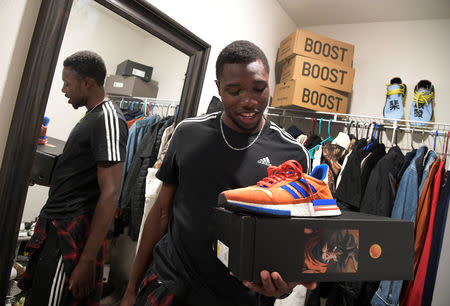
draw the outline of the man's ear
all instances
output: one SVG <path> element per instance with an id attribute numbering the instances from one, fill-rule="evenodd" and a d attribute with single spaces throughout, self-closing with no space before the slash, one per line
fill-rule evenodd
<path id="1" fill-rule="evenodd" d="M 98 86 L 97 82 L 94 78 L 90 77 L 86 77 L 82 80 L 84 81 L 87 88 L 93 88 L 94 86 Z"/>

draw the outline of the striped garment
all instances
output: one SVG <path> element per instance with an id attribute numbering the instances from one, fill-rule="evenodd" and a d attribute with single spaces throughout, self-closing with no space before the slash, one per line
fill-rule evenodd
<path id="1" fill-rule="evenodd" d="M 119 120 L 113 102 L 109 100 L 102 104 L 102 107 L 104 115 L 105 121 L 106 138 L 108 154 L 108 161 L 121 161 L 119 143 L 120 138 L 119 125 Z"/>
<path id="2" fill-rule="evenodd" d="M 68 288 L 68 282 L 70 275 L 77 263 L 79 259 L 85 243 L 89 234 L 90 224 L 90 216 L 86 215 L 81 215 L 72 219 L 66 220 L 51 220 L 43 218 L 39 218 L 36 224 L 34 233 L 27 245 L 25 251 L 29 253 L 30 260 L 24 273 L 18 283 L 18 287 L 25 291 L 32 287 L 33 277 L 39 277 L 39 275 L 33 275 L 38 263 L 39 253 L 47 238 L 47 234 L 49 223 L 52 222 L 55 227 L 57 232 L 61 255 L 56 266 L 56 270 L 50 290 L 49 302 L 48 305 L 70 305 L 74 306 L 81 305 L 86 305 L 90 306 L 99 305 L 102 293 L 103 283 L 103 270 L 105 254 L 105 240 L 102 244 L 97 256 L 97 261 L 96 284 L 94 289 L 87 297 L 82 300 L 75 300 Z M 35 305 L 28 296 L 24 305 Z"/>

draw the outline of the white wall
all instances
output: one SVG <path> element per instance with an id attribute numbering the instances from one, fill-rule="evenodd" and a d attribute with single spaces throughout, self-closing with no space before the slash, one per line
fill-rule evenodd
<path id="1" fill-rule="evenodd" d="M 321 26 L 308 27 L 302 28 L 308 31 L 341 40 L 355 45 L 354 61 L 355 75 L 352 100 L 349 112 L 355 114 L 377 116 L 382 117 L 386 91 L 385 85 L 392 78 L 397 76 L 401 78 L 408 89 L 405 113 L 407 114 L 405 119 L 409 119 L 409 109 L 414 93 L 414 86 L 422 79 L 429 79 L 435 85 L 435 121 L 442 122 L 450 122 L 450 106 L 447 102 L 450 98 L 450 56 L 450 37 L 449 33 L 450 25 L 450 19 L 441 19 L 439 20 L 427 20 L 373 23 Z"/>
<path id="2" fill-rule="evenodd" d="M 213 95 L 218 96 L 215 80 L 215 62 L 220 51 L 228 44 L 235 40 L 245 39 L 251 41 L 260 47 L 266 53 L 272 73 L 274 70 L 275 60 L 280 41 L 295 29 L 295 24 L 281 8 L 276 0 L 248 0 L 244 1 L 236 0 L 221 1 L 195 0 L 188 1 L 178 0 L 169 1 L 161 0 L 146 0 L 209 44 L 211 48 L 198 114 L 204 113 Z M 270 76 L 272 93 L 275 84 L 273 72 Z"/>
<path id="3" fill-rule="evenodd" d="M 0 160 L 2 160 L 14 108 L 26 59 L 41 1 L 13 0 L 2 0 L 0 3 L 0 20 L 2 20 L 2 37 L 0 40 Z"/>

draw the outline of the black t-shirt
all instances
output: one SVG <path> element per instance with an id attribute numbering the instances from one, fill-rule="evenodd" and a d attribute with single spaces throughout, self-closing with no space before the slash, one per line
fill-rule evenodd
<path id="1" fill-rule="evenodd" d="M 224 190 L 253 185 L 266 176 L 268 165 L 279 165 L 287 160 L 294 159 L 300 162 L 305 171 L 309 169 L 310 159 L 305 148 L 297 142 L 287 133 L 267 119 L 260 136 L 252 146 L 243 151 L 235 151 L 228 147 L 221 134 L 219 123 L 221 113 L 214 113 L 201 117 L 186 119 L 177 126 L 162 165 L 156 176 L 165 183 L 177 185 L 172 215 L 168 232 L 155 247 L 153 267 L 163 281 L 181 281 L 188 283 L 191 288 L 188 292 L 187 301 L 194 305 L 202 305 L 205 300 L 215 300 L 215 305 L 255 305 L 256 295 L 231 276 L 226 268 L 216 257 L 212 251 L 213 235 L 213 209 L 217 204 L 218 194 Z M 223 124 L 224 133 L 228 142 L 235 148 L 245 147 L 255 139 L 257 133 L 251 135 L 236 132 Z M 183 263 L 178 265 L 173 255 L 174 251 Z M 206 293 L 198 288 L 207 288 Z M 189 278 L 178 280 L 172 278 Z M 209 299 L 204 296 L 209 293 Z"/>
<path id="2" fill-rule="evenodd" d="M 123 161 L 125 157 L 128 129 L 126 121 L 117 105 L 108 100 L 99 104 L 85 115 L 72 130 L 66 143 L 63 152 L 59 157 L 52 176 L 49 193 L 49 197 L 40 214 L 41 217 L 56 219 L 70 218 L 86 213 L 93 213 L 100 193 L 97 175 L 97 163 L 108 161 Z"/>

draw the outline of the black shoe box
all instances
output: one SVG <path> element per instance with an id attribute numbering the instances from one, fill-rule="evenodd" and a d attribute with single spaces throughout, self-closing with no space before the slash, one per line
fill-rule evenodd
<path id="1" fill-rule="evenodd" d="M 116 75 L 129 76 L 136 76 L 147 82 L 151 80 L 152 73 L 153 69 L 153 67 L 149 66 L 129 60 L 125 60 L 117 66 L 116 71 Z"/>
<path id="2" fill-rule="evenodd" d="M 47 144 L 38 144 L 37 147 L 32 168 L 32 173 L 30 181 L 30 185 L 36 184 L 46 186 L 50 186 L 51 179 L 53 171 L 55 167 L 58 158 L 62 153 L 66 142 L 51 137 L 47 137 Z"/>
<path id="3" fill-rule="evenodd" d="M 277 218 L 232 212 L 218 206 L 215 210 L 216 231 L 213 248 L 219 260 L 226 265 L 233 274 L 241 280 L 260 282 L 260 270 L 278 271 L 285 281 L 314 281 L 319 282 L 393 280 L 409 280 L 413 278 L 414 244 L 414 223 L 406 221 L 343 210 L 341 216 L 313 218 Z"/>

